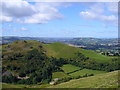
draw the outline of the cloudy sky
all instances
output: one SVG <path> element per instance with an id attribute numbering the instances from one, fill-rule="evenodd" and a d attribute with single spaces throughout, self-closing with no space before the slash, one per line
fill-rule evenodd
<path id="1" fill-rule="evenodd" d="M 108 2 L 88 2 L 66 3 L 60 3 L 62 2 L 56 3 L 50 2 L 45 3 L 35 2 L 30 2 L 19 0 L 18 0 L 14 2 L 1 2 L 0 4 L 2 7 L 2 16 L 0 16 L 0 21 L 2 21 L 1 25 L 0 23 L 0 28 L 2 31 L 2 35 L 5 36 L 12 36 L 40 37 L 87 37 L 106 38 L 114 38 L 118 37 L 118 15 L 117 17 L 118 11 L 118 3 Z"/>

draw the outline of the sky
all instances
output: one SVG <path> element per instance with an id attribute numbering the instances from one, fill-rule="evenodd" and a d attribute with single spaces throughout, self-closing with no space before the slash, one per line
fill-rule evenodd
<path id="1" fill-rule="evenodd" d="M 11 36 L 30 37 L 78 37 L 86 37 L 105 38 L 117 38 L 118 36 L 118 3 L 116 2 L 68 2 L 64 3 L 66 2 L 42 2 L 44 3 L 36 2 L 29 2 L 21 0 L 16 0 L 19 2 L 4 2 L 4 1 L 0 3 L 0 4 L 2 8 L 2 12 L 1 10 L 2 15 L 0 17 L 0 21 L 2 21 L 0 24 L 0 28 L 2 31 L 2 36 Z"/>

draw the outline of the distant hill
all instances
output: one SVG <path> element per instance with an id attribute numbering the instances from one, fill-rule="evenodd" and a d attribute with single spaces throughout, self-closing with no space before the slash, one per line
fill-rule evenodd
<path id="1" fill-rule="evenodd" d="M 15 41 L 19 41 L 28 40 L 34 40 L 47 43 L 60 42 L 64 42 L 65 41 L 73 39 L 71 38 L 56 38 L 42 37 L 17 37 L 7 36 L 5 37 L 0 37 L 0 43 L 6 44 L 7 43 L 11 43 Z"/>
<path id="2" fill-rule="evenodd" d="M 78 43 L 76 42 L 81 43 L 89 44 L 94 43 L 101 44 L 102 43 L 106 44 L 111 43 L 117 43 L 118 42 L 118 38 L 74 38 L 68 42 L 76 43 L 74 42 Z"/>
<path id="3" fill-rule="evenodd" d="M 110 38 L 106 39 L 98 38 L 92 38 L 86 37 L 88 38 L 83 37 L 79 38 L 63 38 L 65 37 L 61 38 L 56 38 L 42 37 L 22 37 L 8 36 L 3 36 L 5 37 L 0 37 L 0 43 L 10 43 L 14 41 L 29 40 L 34 40 L 43 42 L 48 43 L 60 42 L 64 43 L 79 44 L 88 44 L 95 43 L 99 44 L 102 43 L 106 44 L 111 43 L 117 43 L 118 41 L 118 39 L 116 38 Z"/>

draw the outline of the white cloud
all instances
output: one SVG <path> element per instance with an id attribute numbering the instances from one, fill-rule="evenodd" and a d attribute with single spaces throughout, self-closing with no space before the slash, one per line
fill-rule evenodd
<path id="1" fill-rule="evenodd" d="M 20 29 L 24 31 L 28 29 L 24 27 L 22 27 L 22 28 Z"/>
<path id="2" fill-rule="evenodd" d="M 36 9 L 38 13 L 35 14 L 31 17 L 29 17 L 25 19 L 25 23 L 46 23 L 50 20 L 59 19 L 63 18 L 63 15 L 59 13 L 59 12 L 56 8 L 52 7 L 49 5 L 48 4 L 46 5 L 42 3 L 37 4 L 35 5 L 35 9 Z"/>
<path id="3" fill-rule="evenodd" d="M 3 22 L 11 22 L 13 20 L 12 17 L 6 16 L 0 16 L 0 21 Z"/>
<path id="4" fill-rule="evenodd" d="M 111 21 L 109 22 L 116 21 L 117 21 L 117 17 L 115 15 L 111 15 L 107 16 L 106 15 L 102 15 L 95 13 L 87 11 L 82 11 L 84 12 L 80 12 L 80 15 L 87 19 L 98 20 L 107 22 Z"/>
<path id="5" fill-rule="evenodd" d="M 51 20 L 58 19 L 64 18 L 62 17 L 64 16 L 60 13 L 55 5 L 43 3 L 37 3 L 31 4 L 26 1 L 18 0 L 16 1 L 14 0 L 14 2 L 4 2 L 6 1 L 1 2 L 2 8 L 2 17 L 1 15 L 0 20 L 2 20 L 2 22 L 9 22 L 14 21 L 12 22 L 27 23 L 46 23 Z M 8 0 L 11 1 L 13 0 Z"/>
<path id="6" fill-rule="evenodd" d="M 90 7 L 89 8 L 88 10 L 80 12 L 80 16 L 81 16 L 86 19 L 88 20 L 92 20 L 101 21 L 104 23 L 113 25 L 117 25 L 118 23 L 117 24 L 118 20 L 117 14 L 118 10 L 117 7 L 115 11 L 113 8 L 113 7 L 116 8 L 113 6 L 112 8 L 112 3 L 106 3 L 108 4 L 102 3 L 99 3 L 95 4 Z M 116 4 L 113 3 L 114 6 Z"/>
<path id="7" fill-rule="evenodd" d="M 2 2 L 2 7 L 3 15 L 14 17 L 23 17 L 32 15 L 36 12 L 35 11 L 34 7 L 27 2 L 25 1 L 18 0 L 18 2 Z"/>
<path id="8" fill-rule="evenodd" d="M 80 12 L 80 15 L 87 19 L 94 19 L 98 16 L 96 14 L 88 11 L 84 11 Z"/>

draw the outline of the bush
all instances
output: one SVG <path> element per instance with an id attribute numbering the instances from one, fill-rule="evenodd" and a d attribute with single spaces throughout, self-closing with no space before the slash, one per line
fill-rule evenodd
<path id="1" fill-rule="evenodd" d="M 41 82 L 44 84 L 48 84 L 50 81 L 50 79 L 46 79 Z"/>
<path id="2" fill-rule="evenodd" d="M 84 76 L 83 74 L 83 77 L 87 77 L 88 75 L 89 74 L 85 74 Z"/>
<path id="3" fill-rule="evenodd" d="M 16 83 L 18 81 L 17 77 L 13 76 L 14 75 L 11 75 L 7 76 L 3 76 L 2 78 L 2 82 L 9 83 Z"/>
<path id="4" fill-rule="evenodd" d="M 21 77 L 25 77 L 27 75 L 24 73 L 20 73 L 19 76 Z"/>
<path id="5" fill-rule="evenodd" d="M 56 83 L 58 84 L 64 82 L 70 81 L 70 80 L 74 78 L 70 77 L 66 77 L 68 78 L 63 78 Z"/>
<path id="6" fill-rule="evenodd" d="M 74 79 L 78 79 L 82 77 L 80 76 L 76 76 L 72 77 Z"/>
<path id="7" fill-rule="evenodd" d="M 89 74 L 89 76 L 94 76 L 94 74 Z"/>
<path id="8" fill-rule="evenodd" d="M 20 80 L 16 83 L 21 84 L 25 84 L 26 81 L 23 79 L 24 80 Z"/>

